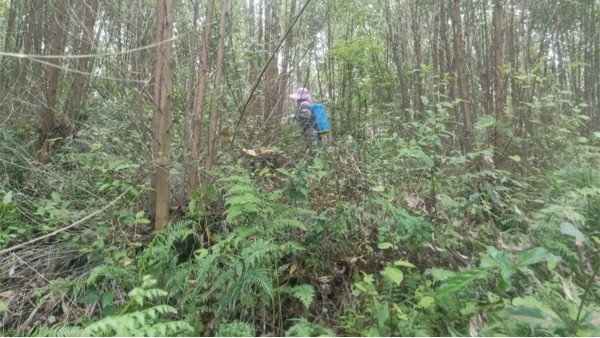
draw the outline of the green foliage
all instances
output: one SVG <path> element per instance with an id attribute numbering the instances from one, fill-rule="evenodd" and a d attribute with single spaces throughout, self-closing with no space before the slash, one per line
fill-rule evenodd
<path id="1" fill-rule="evenodd" d="M 255 330 L 253 326 L 248 323 L 235 320 L 231 322 L 225 323 L 221 323 L 216 333 L 215 337 L 252 337 L 256 336 Z"/>
<path id="2" fill-rule="evenodd" d="M 336 336 L 334 331 L 330 329 L 314 323 L 310 322 L 304 318 L 294 320 L 297 322 L 285 331 L 285 336 L 288 337 L 332 337 Z"/>
<path id="3" fill-rule="evenodd" d="M 286 287 L 282 288 L 282 291 L 288 293 L 293 297 L 301 302 L 307 310 L 308 310 L 313 303 L 315 299 L 315 289 L 312 285 L 306 284 L 298 285 L 291 287 Z"/>
<path id="4" fill-rule="evenodd" d="M 191 332 L 192 328 L 187 322 L 181 321 L 175 321 L 162 319 L 160 315 L 169 314 L 176 314 L 177 310 L 171 306 L 165 305 L 157 305 L 148 307 L 146 303 L 155 303 L 161 298 L 169 294 L 165 291 L 160 289 L 152 288 L 157 282 L 146 275 L 140 288 L 135 288 L 129 293 L 130 301 L 119 315 L 105 318 L 89 325 L 82 331 L 82 335 L 87 336 L 150 336 L 170 336 L 187 335 Z M 141 309 L 134 311 L 129 311 L 130 309 L 139 307 Z"/>

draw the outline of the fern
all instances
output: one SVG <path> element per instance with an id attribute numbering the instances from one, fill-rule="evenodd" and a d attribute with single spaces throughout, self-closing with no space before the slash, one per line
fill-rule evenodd
<path id="1" fill-rule="evenodd" d="M 96 285 L 99 279 L 104 278 L 120 281 L 122 284 L 131 280 L 134 278 L 134 274 L 133 274 L 131 269 L 119 265 L 109 264 L 111 265 L 105 264 L 96 267 L 91 271 L 85 282 L 87 286 Z"/>
<path id="2" fill-rule="evenodd" d="M 329 328 L 324 327 L 310 322 L 304 318 L 296 320 L 296 324 L 295 324 L 285 331 L 285 337 L 312 337 L 327 336 L 331 337 L 335 336 L 335 332 Z"/>
<path id="3" fill-rule="evenodd" d="M 257 335 L 254 328 L 251 324 L 236 320 L 228 323 L 222 323 L 219 328 L 215 336 L 218 337 L 253 337 Z"/>
<path id="4" fill-rule="evenodd" d="M 315 297 L 315 288 L 311 285 L 307 284 L 298 285 L 290 288 L 288 292 L 295 298 L 299 300 L 305 307 L 308 310 L 314 301 Z"/>
<path id="5" fill-rule="evenodd" d="M 257 262 L 261 261 L 263 262 L 269 258 L 269 253 L 275 252 L 278 247 L 277 245 L 273 244 L 269 241 L 263 239 L 259 239 L 254 242 L 248 247 L 242 250 L 240 257 L 243 261 L 246 267 L 250 268 L 255 266 Z"/>
<path id="6" fill-rule="evenodd" d="M 129 293 L 130 301 L 118 316 L 104 318 L 87 326 L 81 333 L 84 336 L 170 336 L 191 333 L 192 327 L 187 323 L 183 321 L 170 321 L 161 319 L 161 316 L 167 314 L 176 314 L 177 310 L 171 306 L 162 304 L 153 306 L 132 312 L 127 311 L 137 305 L 142 307 L 148 302 L 154 302 L 168 294 L 166 291 L 160 289 L 152 288 L 158 282 L 148 276 L 144 276 L 141 287 L 135 288 Z"/>
<path id="7" fill-rule="evenodd" d="M 78 337 L 82 336 L 82 328 L 78 327 L 70 326 L 64 326 L 56 325 L 49 328 L 38 328 L 34 330 L 30 331 L 28 336 L 37 337 Z"/>

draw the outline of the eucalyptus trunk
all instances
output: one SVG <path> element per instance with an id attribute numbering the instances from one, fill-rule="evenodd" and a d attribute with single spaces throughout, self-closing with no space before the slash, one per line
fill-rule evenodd
<path id="1" fill-rule="evenodd" d="M 169 220 L 170 198 L 170 138 L 173 82 L 172 65 L 172 45 L 174 14 L 174 5 L 173 0 L 158 0 L 157 44 L 154 77 L 154 85 L 153 142 L 153 152 L 155 183 L 154 189 L 155 197 L 155 230 L 165 228 Z"/>

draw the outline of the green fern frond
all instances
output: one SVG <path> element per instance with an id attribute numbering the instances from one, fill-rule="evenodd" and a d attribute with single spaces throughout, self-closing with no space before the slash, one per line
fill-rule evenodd
<path id="1" fill-rule="evenodd" d="M 302 230 L 307 231 L 307 227 L 304 223 L 294 219 L 284 218 L 279 218 L 281 219 L 276 219 L 271 222 L 270 225 L 271 230 L 281 231 L 285 231 L 290 230 L 295 228 L 298 229 Z"/>
<path id="2" fill-rule="evenodd" d="M 222 323 L 219 328 L 215 336 L 218 337 L 253 337 L 257 335 L 254 328 L 251 324 L 236 320 L 229 323 Z"/>
<path id="3" fill-rule="evenodd" d="M 334 337 L 335 335 L 334 331 L 328 328 L 310 322 L 304 318 L 296 319 L 297 323 L 292 326 L 284 332 L 286 337 L 306 337 L 325 336 Z"/>
<path id="4" fill-rule="evenodd" d="M 289 289 L 289 293 L 295 298 L 299 300 L 305 307 L 308 310 L 312 304 L 315 298 L 315 294 L 316 294 L 314 286 L 307 284 L 298 285 L 293 287 Z"/>
<path id="5" fill-rule="evenodd" d="M 237 184 L 227 187 L 227 191 L 225 195 L 225 196 L 229 197 L 230 196 L 242 195 L 247 193 L 251 194 L 255 194 L 256 192 L 256 188 L 252 185 L 250 185 L 250 182 L 246 182 L 249 183 L 245 185 L 243 184 Z"/>
<path id="6" fill-rule="evenodd" d="M 257 286 L 270 297 L 272 297 L 273 291 L 273 285 L 271 279 L 268 275 L 267 270 L 263 269 L 254 269 L 245 273 L 242 280 L 243 289 L 248 289 L 252 286 Z"/>
<path id="7" fill-rule="evenodd" d="M 570 260 L 578 260 L 579 258 L 577 252 L 574 250 L 568 245 L 564 243 L 556 241 L 548 241 L 550 242 L 546 245 L 550 250 L 559 254 L 562 258 Z"/>
<path id="8" fill-rule="evenodd" d="M 177 321 L 154 323 L 159 320 L 162 314 L 176 314 L 177 310 L 171 306 L 165 305 L 157 305 L 146 309 L 113 317 L 107 317 L 101 320 L 91 324 L 84 329 L 82 333 L 83 336 L 167 336 L 177 334 L 183 334 L 191 332 L 192 328 L 189 324 L 181 321 Z"/>
<path id="9" fill-rule="evenodd" d="M 78 337 L 82 336 L 82 328 L 78 327 L 68 326 L 63 326 L 55 325 L 55 326 L 48 328 L 43 327 L 30 331 L 29 336 L 34 337 Z"/>
<path id="10" fill-rule="evenodd" d="M 242 250 L 240 257 L 243 260 L 245 267 L 250 268 L 254 266 L 258 261 L 262 261 L 268 258 L 268 254 L 276 250 L 278 245 L 273 244 L 269 241 L 263 239 L 259 239 L 254 242 L 248 247 Z"/>
<path id="11" fill-rule="evenodd" d="M 85 284 L 89 286 L 97 283 L 99 279 L 104 278 L 108 278 L 112 280 L 122 281 L 126 280 L 130 280 L 134 278 L 134 276 L 131 269 L 118 265 L 111 265 L 105 264 L 94 267 L 85 281 Z"/>
<path id="12" fill-rule="evenodd" d="M 193 329 L 191 325 L 184 321 L 173 321 L 171 322 L 158 323 L 148 327 L 144 327 L 135 332 L 136 336 L 149 337 L 161 337 L 184 336 L 190 336 Z"/>

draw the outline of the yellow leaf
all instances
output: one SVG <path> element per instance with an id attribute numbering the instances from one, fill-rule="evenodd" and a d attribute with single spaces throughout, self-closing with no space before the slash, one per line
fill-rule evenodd
<path id="1" fill-rule="evenodd" d="M 292 263 L 289 269 L 289 275 L 291 275 L 298 269 L 299 265 L 298 261 L 294 261 L 296 262 Z"/>
<path id="2" fill-rule="evenodd" d="M 243 148 L 243 151 L 247 154 L 254 157 L 258 155 L 257 154 L 255 150 L 253 149 L 249 149 Z"/>

